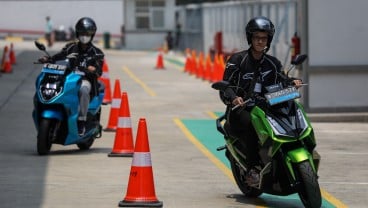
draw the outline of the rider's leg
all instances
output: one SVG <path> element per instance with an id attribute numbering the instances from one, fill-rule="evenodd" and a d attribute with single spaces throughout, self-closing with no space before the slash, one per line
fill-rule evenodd
<path id="1" fill-rule="evenodd" d="M 253 167 L 257 165 L 259 165 L 258 144 L 258 138 L 251 121 L 250 113 L 245 110 L 239 111 L 241 112 L 234 111 L 230 113 L 230 124 L 233 130 L 235 130 L 239 136 L 239 139 L 242 144 L 242 149 L 244 149 L 244 153 L 246 154 L 248 167 Z"/>
<path id="2" fill-rule="evenodd" d="M 79 92 L 79 101 L 80 103 L 79 108 L 78 127 L 78 132 L 81 136 L 82 135 L 85 133 L 85 123 L 87 119 L 87 116 L 88 108 L 90 100 L 91 84 L 88 80 L 82 80 L 82 83 Z"/>

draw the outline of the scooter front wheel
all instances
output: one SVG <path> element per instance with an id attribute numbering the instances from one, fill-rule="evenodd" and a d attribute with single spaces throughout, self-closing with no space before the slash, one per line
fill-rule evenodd
<path id="1" fill-rule="evenodd" d="M 91 138 L 86 141 L 81 143 L 79 143 L 77 145 L 80 150 L 86 150 L 90 149 L 90 148 L 94 142 L 94 138 Z"/>
<path id="2" fill-rule="evenodd" d="M 56 124 L 55 121 L 48 119 L 41 119 L 38 131 L 37 142 L 37 150 L 39 155 L 47 155 L 49 152 L 51 148 L 52 144 L 52 139 Z"/>
<path id="3" fill-rule="evenodd" d="M 304 161 L 304 162 L 297 164 L 300 181 L 298 194 L 299 194 L 301 200 L 305 207 L 310 208 L 317 208 L 321 207 L 322 201 L 320 189 L 318 182 L 316 173 L 313 170 L 309 162 L 310 161 Z"/>

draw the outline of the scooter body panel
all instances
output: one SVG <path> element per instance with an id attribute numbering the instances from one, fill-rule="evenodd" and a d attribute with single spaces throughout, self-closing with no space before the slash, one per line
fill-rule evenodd
<path id="1" fill-rule="evenodd" d="M 77 124 L 79 113 L 79 99 L 78 95 L 82 77 L 79 73 L 71 72 L 63 78 L 62 89 L 60 93 L 50 99 L 44 99 L 40 87 L 44 83 L 43 79 L 47 78 L 47 72 L 41 72 L 36 81 L 36 92 L 34 98 L 34 110 L 32 114 L 36 128 L 38 131 L 40 119 L 54 119 L 58 120 L 66 126 L 66 129 L 61 129 L 62 131 L 66 130 L 68 134 L 61 134 L 58 136 L 66 135 L 66 137 L 60 139 L 63 141 L 63 145 L 77 144 L 93 137 L 99 132 L 99 115 L 98 115 L 101 109 L 102 101 L 104 96 L 104 92 L 99 92 L 99 94 L 91 98 L 88 110 L 87 122 L 88 126 L 92 126 L 92 128 L 88 128 L 85 134 L 81 138 L 78 134 L 78 129 Z M 94 117 L 98 117 L 98 122 L 95 120 L 90 122 L 89 119 Z"/>

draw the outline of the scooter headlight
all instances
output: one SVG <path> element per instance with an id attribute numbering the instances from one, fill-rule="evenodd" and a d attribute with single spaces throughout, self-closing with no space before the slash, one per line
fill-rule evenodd
<path id="1" fill-rule="evenodd" d="M 299 124 L 299 135 L 303 134 L 308 127 L 308 124 L 303 113 L 300 109 L 297 109 L 297 117 Z"/>
<path id="2" fill-rule="evenodd" d="M 283 136 L 289 136 L 291 135 L 287 135 L 287 131 L 274 119 L 271 117 L 268 116 L 266 117 L 270 124 L 272 129 L 276 135 Z"/>
<path id="3" fill-rule="evenodd" d="M 57 96 L 61 92 L 62 88 L 63 87 L 57 87 L 59 86 L 55 83 L 46 83 L 45 85 L 40 88 L 40 93 L 42 97 L 45 101 L 47 101 Z"/>

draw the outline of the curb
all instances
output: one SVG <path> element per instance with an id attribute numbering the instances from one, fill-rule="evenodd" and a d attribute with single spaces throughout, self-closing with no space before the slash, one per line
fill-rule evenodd
<path id="1" fill-rule="evenodd" d="M 351 122 L 364 123 L 368 123 L 368 113 L 364 112 L 360 112 L 362 113 L 313 113 L 307 114 L 311 122 Z"/>

